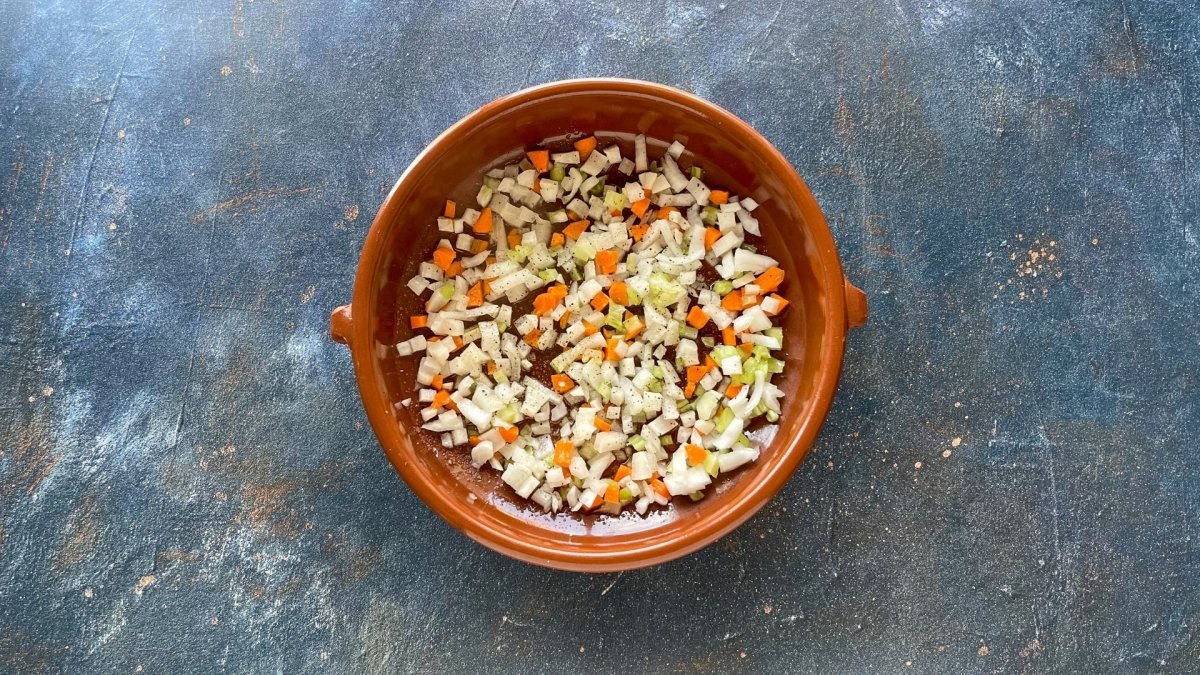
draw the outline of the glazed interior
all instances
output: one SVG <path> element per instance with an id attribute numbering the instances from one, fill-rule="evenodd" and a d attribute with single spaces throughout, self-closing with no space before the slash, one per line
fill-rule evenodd
<path id="1" fill-rule="evenodd" d="M 373 227 L 379 231 L 379 255 L 375 269 L 358 271 L 370 280 L 366 308 L 354 303 L 355 324 L 366 320 L 372 331 L 370 366 L 380 397 L 388 402 L 385 419 L 371 420 L 390 459 L 412 485 L 415 480 L 446 497 L 449 520 L 475 538 L 485 540 L 455 517 L 474 520 L 482 531 L 494 531 L 529 544 L 519 556 L 538 561 L 537 549 L 583 553 L 601 560 L 606 552 L 640 550 L 644 555 L 669 546 L 707 514 L 734 508 L 778 471 L 791 472 L 808 447 L 794 442 L 810 423 L 819 425 L 827 404 L 815 389 L 821 386 L 821 354 L 828 354 L 832 334 L 840 341 L 842 333 L 827 326 L 833 293 L 842 294 L 841 275 L 822 266 L 833 243 L 808 190 L 796 195 L 794 172 L 773 170 L 755 150 L 749 127 L 729 125 L 720 117 L 681 101 L 615 87 L 554 93 L 506 106 L 493 104 L 431 146 L 415 163 L 385 204 Z M 595 133 L 602 142 L 616 138 L 630 155 L 632 134 L 645 133 L 651 140 L 651 157 L 657 157 L 671 140 L 678 139 L 688 147 L 682 164 L 700 163 L 708 185 L 755 197 L 762 206 L 754 213 L 760 220 L 766 252 L 780 261 L 788 276 L 781 292 L 792 304 L 783 317 L 786 368 L 779 386 L 786 391 L 780 425 L 763 428 L 751 436 L 762 452 L 760 460 L 719 479 L 700 502 L 676 498 L 669 508 L 615 516 L 566 513 L 551 515 L 516 496 L 493 471 L 472 468 L 466 448 L 443 450 L 431 434 L 420 431 L 416 405 L 406 408 L 399 401 L 416 396 L 415 372 L 419 359 L 395 356 L 394 342 L 411 336 L 406 317 L 424 313 L 420 300 L 404 286 L 443 235 L 434 224 L 446 198 L 474 207 L 474 196 L 485 170 L 514 160 L 527 148 L 551 138 Z M 836 321 L 844 322 L 838 295 Z"/>

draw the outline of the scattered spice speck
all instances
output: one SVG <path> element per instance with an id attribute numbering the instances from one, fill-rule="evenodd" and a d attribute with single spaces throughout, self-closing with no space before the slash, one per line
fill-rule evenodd
<path id="1" fill-rule="evenodd" d="M 220 72 L 222 76 L 229 76 L 233 72 L 231 67 L 227 65 L 223 65 Z"/>
<path id="2" fill-rule="evenodd" d="M 990 650 L 985 644 L 979 647 L 977 654 L 981 657 L 985 657 L 989 655 Z"/>
<path id="3" fill-rule="evenodd" d="M 947 449 L 943 451 L 942 456 L 944 458 L 950 458 L 953 454 L 951 450 Z"/>
<path id="4" fill-rule="evenodd" d="M 921 469 L 923 465 L 922 462 L 918 461 L 914 463 L 914 469 L 919 470 Z"/>
<path id="5" fill-rule="evenodd" d="M 961 445 L 962 441 L 961 437 L 956 437 L 952 439 L 951 443 L 952 447 L 958 447 Z"/>

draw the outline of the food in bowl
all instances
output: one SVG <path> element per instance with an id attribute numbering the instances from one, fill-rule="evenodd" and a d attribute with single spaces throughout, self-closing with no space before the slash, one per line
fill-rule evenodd
<path id="1" fill-rule="evenodd" d="M 408 317 L 413 336 L 396 344 L 399 356 L 418 358 L 416 402 L 423 429 L 438 435 L 443 448 L 468 448 L 474 467 L 495 469 L 516 494 L 550 512 L 565 510 L 617 514 L 628 508 L 641 513 L 679 497 L 701 500 L 715 478 L 757 460 L 759 451 L 745 434 L 752 424 L 777 423 L 783 391 L 771 381 L 785 365 L 774 353 L 783 347 L 783 331 L 774 321 L 789 305 L 777 292 L 785 278 L 779 263 L 755 248 L 759 231 L 753 199 L 706 186 L 701 165 L 680 166 L 684 145 L 675 140 L 658 160 L 649 161 L 645 136 L 637 135 L 629 157 L 616 142 L 601 144 L 591 135 L 557 151 L 542 147 L 529 150 L 521 161 L 488 171 L 476 197 L 478 210 L 447 201 L 436 226 L 446 234 L 406 285 L 425 302 L 425 314 Z"/>

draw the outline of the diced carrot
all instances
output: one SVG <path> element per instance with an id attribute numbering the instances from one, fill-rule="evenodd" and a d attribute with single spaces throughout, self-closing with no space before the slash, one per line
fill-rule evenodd
<path id="1" fill-rule="evenodd" d="M 469 436 L 468 440 L 470 445 L 473 446 L 477 445 L 482 441 L 478 436 Z"/>
<path id="2" fill-rule="evenodd" d="M 451 402 L 449 392 L 445 390 L 438 390 L 435 395 L 430 407 L 436 410 L 441 408 Z"/>
<path id="3" fill-rule="evenodd" d="M 559 303 L 559 298 L 549 292 L 545 292 L 538 295 L 535 299 L 533 305 L 534 313 L 538 316 L 547 316 Z"/>
<path id="4" fill-rule="evenodd" d="M 491 232 L 493 225 L 493 213 L 490 207 L 483 209 L 472 227 L 475 234 L 485 234 Z"/>
<path id="5" fill-rule="evenodd" d="M 631 234 L 636 242 L 640 242 L 648 231 L 650 225 L 643 224 L 631 226 L 629 229 Z"/>
<path id="6" fill-rule="evenodd" d="M 509 230 L 507 233 L 507 241 L 509 248 L 514 248 L 520 245 L 521 237 L 516 230 Z"/>
<path id="7" fill-rule="evenodd" d="M 620 254 L 615 250 L 607 249 L 598 252 L 596 256 L 596 262 L 598 270 L 602 274 L 612 274 L 616 273 Z"/>
<path id="8" fill-rule="evenodd" d="M 453 249 L 446 247 L 438 247 L 433 254 L 433 261 L 437 267 L 444 271 L 448 270 L 450 266 L 455 260 L 456 254 Z"/>
<path id="9" fill-rule="evenodd" d="M 482 282 L 477 282 L 468 290 L 467 297 L 467 307 L 472 308 L 481 306 L 483 303 L 483 295 Z"/>
<path id="10" fill-rule="evenodd" d="M 548 171 L 550 167 L 549 162 L 549 152 L 546 150 L 533 150 L 526 153 L 528 158 L 536 170 L 540 173 L 544 173 Z"/>
<path id="11" fill-rule="evenodd" d="M 627 284 L 623 281 L 616 281 L 609 288 L 608 294 L 612 301 L 623 306 L 630 305 Z"/>
<path id="12" fill-rule="evenodd" d="M 594 425 L 599 431 L 604 432 L 608 432 L 612 430 L 612 424 L 605 419 L 597 417 L 594 420 Z"/>
<path id="13" fill-rule="evenodd" d="M 525 342 L 536 348 L 541 335 L 541 330 L 535 328 L 525 334 L 523 338 Z"/>
<path id="14" fill-rule="evenodd" d="M 497 363 L 493 360 L 489 360 L 486 365 L 486 370 L 488 375 L 491 376 L 495 374 L 497 369 Z"/>
<path id="15" fill-rule="evenodd" d="M 445 202 L 444 210 L 443 214 L 445 218 L 454 218 L 456 214 L 456 203 L 450 199 Z"/>
<path id="16" fill-rule="evenodd" d="M 570 222 L 563 232 L 567 237 L 573 240 L 578 240 L 579 238 L 587 228 L 589 224 L 589 220 L 583 219 Z"/>
<path id="17" fill-rule="evenodd" d="M 585 336 L 590 336 L 596 333 L 598 329 L 596 325 L 586 320 L 582 320 Z"/>
<path id="18" fill-rule="evenodd" d="M 722 329 L 722 336 L 723 344 L 727 346 L 736 346 L 736 334 L 731 324 Z"/>
<path id="19" fill-rule="evenodd" d="M 709 227 L 705 229 L 704 236 L 704 247 L 706 251 L 711 250 L 716 241 L 722 236 L 720 231 L 718 229 Z"/>
<path id="20" fill-rule="evenodd" d="M 770 268 L 763 273 L 755 280 L 755 284 L 760 287 L 760 293 L 769 293 L 777 290 L 784 278 L 785 274 L 781 268 L 776 266 Z"/>
<path id="21" fill-rule="evenodd" d="M 490 283 L 491 279 L 485 278 L 481 280 L 482 288 L 483 292 L 485 296 L 490 295 L 492 291 Z"/>
<path id="22" fill-rule="evenodd" d="M 705 324 L 709 321 L 709 317 L 706 312 L 697 305 L 693 305 L 687 315 L 687 323 L 698 330 L 704 327 Z"/>
<path id="23" fill-rule="evenodd" d="M 473 254 L 479 253 L 483 251 L 488 248 L 488 244 L 485 240 L 477 239 L 472 239 L 470 249 Z"/>
<path id="24" fill-rule="evenodd" d="M 650 485 L 655 492 L 661 496 L 669 499 L 671 496 L 669 490 L 662 481 L 657 478 L 652 478 L 650 481 Z"/>
<path id="25" fill-rule="evenodd" d="M 566 374 L 555 374 L 551 376 L 551 381 L 554 391 L 561 394 L 571 390 L 575 385 L 574 381 Z"/>
<path id="26" fill-rule="evenodd" d="M 605 355 L 605 359 L 608 361 L 619 361 L 621 357 L 619 355 L 616 349 L 617 344 L 618 344 L 622 341 L 618 338 L 608 338 L 606 342 Z"/>
<path id="27" fill-rule="evenodd" d="M 768 312 L 768 314 L 773 315 L 777 315 L 783 312 L 786 307 L 790 304 L 788 300 L 777 294 L 772 293 L 769 297 L 775 299 L 778 304 L 778 309 L 774 312 Z"/>
<path id="28" fill-rule="evenodd" d="M 541 192 L 541 177 L 534 178 L 532 190 L 539 193 Z"/>
<path id="29" fill-rule="evenodd" d="M 432 378 L 431 386 L 435 389 L 444 389 L 444 380 L 443 376 L 439 373 Z"/>
<path id="30" fill-rule="evenodd" d="M 743 307 L 743 292 L 739 289 L 730 292 L 722 298 L 721 304 L 722 308 L 728 311 L 740 311 Z"/>
<path id="31" fill-rule="evenodd" d="M 425 328 L 428 324 L 428 316 L 424 315 L 415 315 L 410 317 L 410 328 L 414 329 Z"/>
<path id="32" fill-rule="evenodd" d="M 702 464 L 707 459 L 708 453 L 702 447 L 692 444 L 686 444 L 684 447 L 689 465 L 694 466 Z"/>
<path id="33" fill-rule="evenodd" d="M 727 191 L 713 190 L 708 197 L 711 204 L 719 205 L 727 203 L 729 198 L 729 194 Z"/>
<path id="34" fill-rule="evenodd" d="M 706 369 L 706 373 L 718 367 L 718 365 L 714 359 L 712 358 L 711 354 L 706 354 L 705 359 L 705 363 L 704 368 Z"/>
<path id="35" fill-rule="evenodd" d="M 609 302 L 609 298 L 602 292 L 596 294 L 592 299 L 590 305 L 597 311 L 603 311 Z"/>
<path id="36" fill-rule="evenodd" d="M 550 242 L 550 248 L 562 247 L 565 243 L 565 238 L 563 234 L 559 232 L 556 232 L 552 234 Z"/>
<path id="37" fill-rule="evenodd" d="M 496 256 L 489 256 L 486 260 L 486 264 L 490 265 L 495 263 L 498 261 L 497 260 Z"/>
<path id="38" fill-rule="evenodd" d="M 452 339 L 455 346 L 453 352 L 460 348 L 465 344 L 462 338 L 458 336 L 453 336 Z"/>
<path id="39" fill-rule="evenodd" d="M 560 317 L 559 321 L 560 329 L 565 329 L 569 322 L 570 318 L 572 314 L 570 311 L 564 311 Z"/>
<path id="40" fill-rule="evenodd" d="M 725 393 L 726 397 L 731 399 L 736 397 L 741 390 L 743 386 L 742 384 L 732 383 L 727 389 Z"/>
<path id="41" fill-rule="evenodd" d="M 686 370 L 686 378 L 685 397 L 691 398 L 699 381 L 707 374 L 708 370 L 705 366 L 699 365 L 694 366 L 688 366 Z"/>
<path id="42" fill-rule="evenodd" d="M 619 495 L 620 487 L 615 483 L 608 483 L 605 490 L 604 497 L 604 502 L 611 504 L 619 504 Z"/>
<path id="43" fill-rule="evenodd" d="M 748 342 L 744 342 L 738 347 L 747 354 L 751 354 L 753 351 L 753 344 Z"/>
<path id="44" fill-rule="evenodd" d="M 632 340 L 641 333 L 645 326 L 645 324 L 637 317 L 633 317 L 625 322 L 625 326 L 626 330 L 625 337 L 628 340 Z"/>
<path id="45" fill-rule="evenodd" d="M 663 207 L 659 209 L 656 214 L 655 219 L 669 219 L 669 214 L 679 210 L 675 207 L 669 206 L 667 207 Z"/>
<path id="46" fill-rule="evenodd" d="M 561 440 L 555 443 L 554 454 L 554 463 L 558 466 L 564 469 L 568 468 L 574 454 L 574 445 L 569 441 L 565 440 Z"/>
<path id="47" fill-rule="evenodd" d="M 569 290 L 567 286 L 561 283 L 556 283 L 547 289 L 547 293 L 557 298 L 561 301 L 567 297 Z"/>
<path id="48" fill-rule="evenodd" d="M 514 426 L 499 426 L 498 429 L 501 436 L 505 442 L 510 443 L 514 441 L 518 438 L 520 431 L 518 427 Z"/>
<path id="49" fill-rule="evenodd" d="M 594 136 L 591 136 L 574 141 L 574 146 L 579 153 L 582 160 L 586 160 L 589 155 L 597 147 L 597 140 Z"/>
<path id="50" fill-rule="evenodd" d="M 614 479 L 618 482 L 631 475 L 632 471 L 629 465 L 623 464 L 617 469 Z"/>
<path id="51" fill-rule="evenodd" d="M 455 277 L 463 271 L 463 266 L 461 262 L 455 259 L 449 266 L 446 270 L 445 273 L 447 277 Z"/>
<path id="52" fill-rule="evenodd" d="M 630 205 L 630 209 L 638 219 L 643 217 L 648 209 L 651 201 L 649 197 L 646 197 Z"/>

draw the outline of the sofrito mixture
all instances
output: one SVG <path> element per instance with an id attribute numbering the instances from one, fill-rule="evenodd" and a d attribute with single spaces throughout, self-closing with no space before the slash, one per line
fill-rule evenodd
<path id="1" fill-rule="evenodd" d="M 680 167 L 684 146 L 674 141 L 658 161 L 648 161 L 646 137 L 636 136 L 630 158 L 615 143 L 602 148 L 595 137 L 580 138 L 569 151 L 529 150 L 522 161 L 489 171 L 477 195 L 478 210 L 447 202 L 437 228 L 446 234 L 407 286 L 425 301 L 425 314 L 409 317 L 414 336 L 396 345 L 401 356 L 419 357 L 417 402 L 424 429 L 439 435 L 444 448 L 468 448 L 474 466 L 496 470 L 518 495 L 551 512 L 564 510 L 618 514 L 629 506 L 640 513 L 680 496 L 698 501 L 717 476 L 757 460 L 759 452 L 743 432 L 758 418 L 776 424 L 783 392 L 771 382 L 782 370 L 783 330 L 774 323 L 789 303 L 777 293 L 785 277 L 776 260 L 759 253 L 747 237 L 760 235 L 754 200 L 707 186 L 701 166 Z"/>

